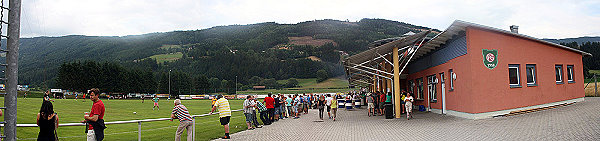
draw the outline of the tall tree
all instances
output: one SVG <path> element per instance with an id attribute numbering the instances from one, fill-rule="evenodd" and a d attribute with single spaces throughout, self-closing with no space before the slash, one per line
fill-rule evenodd
<path id="1" fill-rule="evenodd" d="M 325 81 L 328 77 L 327 72 L 324 70 L 319 70 L 316 72 L 317 78 L 317 82 L 321 82 Z"/>

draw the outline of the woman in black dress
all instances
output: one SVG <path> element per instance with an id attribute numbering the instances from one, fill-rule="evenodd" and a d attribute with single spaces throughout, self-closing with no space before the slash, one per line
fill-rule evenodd
<path id="1" fill-rule="evenodd" d="M 49 101 L 44 101 L 41 108 L 39 113 L 37 115 L 37 124 L 40 128 L 40 129 L 37 140 L 40 141 L 53 141 L 57 140 L 56 130 L 58 126 L 59 121 L 58 118 L 57 113 L 54 113 L 52 103 Z"/>
<path id="2" fill-rule="evenodd" d="M 323 119 L 323 115 L 325 103 L 326 101 L 325 102 L 325 97 L 321 95 L 317 101 L 317 107 L 319 110 L 319 116 L 322 121 Z"/>

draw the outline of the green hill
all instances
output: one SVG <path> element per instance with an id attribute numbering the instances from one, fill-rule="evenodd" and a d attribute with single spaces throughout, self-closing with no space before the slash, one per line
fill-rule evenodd
<path id="1" fill-rule="evenodd" d="M 38 37 L 21 39 L 19 67 L 19 84 L 29 84 L 35 87 L 45 86 L 56 88 L 66 88 L 57 84 L 59 67 L 64 63 L 89 60 L 93 61 L 117 63 L 128 69 L 151 70 L 158 84 L 156 89 L 160 92 L 165 91 L 166 73 L 170 70 L 181 72 L 182 76 L 180 80 L 190 79 L 202 76 L 222 80 L 234 81 L 238 77 L 237 81 L 243 85 L 248 85 L 247 80 L 253 76 L 258 76 L 262 78 L 271 78 L 279 80 L 291 78 L 315 78 L 316 70 L 326 70 L 330 77 L 343 75 L 343 68 L 339 63 L 341 51 L 351 55 L 365 50 L 368 43 L 380 39 L 399 36 L 410 31 L 417 32 L 428 28 L 395 21 L 380 19 L 364 19 L 357 22 L 350 22 L 334 20 L 320 20 L 303 22 L 295 24 L 280 24 L 271 22 L 245 25 L 218 26 L 206 29 L 187 31 L 178 31 L 126 36 L 90 36 L 74 35 L 58 37 Z M 290 43 L 289 37 L 299 37 L 294 39 L 311 39 L 306 37 L 312 37 L 316 43 Z M 315 61 L 308 59 L 311 55 L 322 61 Z M 278 48 L 278 46 L 284 46 L 289 48 Z"/>

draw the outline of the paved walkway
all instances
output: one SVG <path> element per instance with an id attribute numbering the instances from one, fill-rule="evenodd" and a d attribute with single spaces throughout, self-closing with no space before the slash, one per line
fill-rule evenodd
<path id="1" fill-rule="evenodd" d="M 515 116 L 476 120 L 472 120 L 426 112 L 416 112 L 413 119 L 409 120 L 403 119 L 386 119 L 382 116 L 368 117 L 365 109 L 359 109 L 352 111 L 340 110 L 337 121 L 327 120 L 318 123 L 318 110 L 311 110 L 308 115 L 304 115 L 299 119 L 288 119 L 279 121 L 259 129 L 244 131 L 230 135 L 233 140 L 334 140 L 342 141 L 353 140 L 600 140 L 600 98 L 585 98 L 585 101 L 573 104 L 568 106 Z"/>

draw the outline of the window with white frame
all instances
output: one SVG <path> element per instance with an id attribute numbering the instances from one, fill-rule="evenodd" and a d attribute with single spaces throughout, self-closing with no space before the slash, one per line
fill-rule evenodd
<path id="1" fill-rule="evenodd" d="M 574 83 L 574 79 L 573 72 L 574 72 L 573 65 L 567 65 L 567 79 L 568 83 Z"/>
<path id="2" fill-rule="evenodd" d="M 559 84 L 563 84 L 563 74 L 562 65 L 555 65 L 555 69 L 556 83 Z"/>
<path id="3" fill-rule="evenodd" d="M 530 86 L 537 86 L 537 83 L 536 80 L 537 82 L 536 78 L 537 80 L 536 71 L 536 65 L 534 64 L 528 64 L 526 65 L 527 85 Z"/>
<path id="4" fill-rule="evenodd" d="M 521 87 L 520 81 L 519 68 L 519 64 L 509 64 L 509 83 L 510 87 Z"/>

